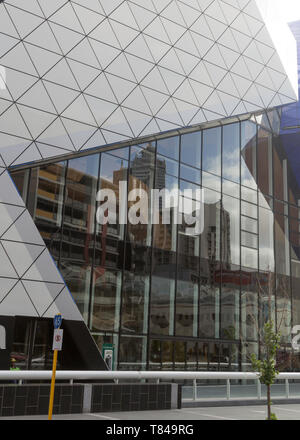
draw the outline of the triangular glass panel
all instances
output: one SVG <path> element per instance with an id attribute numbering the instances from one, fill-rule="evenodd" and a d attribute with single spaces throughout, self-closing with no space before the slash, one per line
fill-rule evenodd
<path id="1" fill-rule="evenodd" d="M 39 4 L 44 13 L 46 17 L 48 17 L 53 14 L 60 8 L 65 4 L 67 3 L 67 0 L 51 0 L 51 2 L 50 2 L 47 0 L 39 0 Z"/>
<path id="2" fill-rule="evenodd" d="M 112 20 L 110 20 L 111 25 L 114 31 L 122 49 L 125 49 L 129 44 L 133 42 L 135 38 L 139 35 L 139 31 L 129 28 L 129 27 L 117 22 L 115 22 Z"/>
<path id="3" fill-rule="evenodd" d="M 117 75 L 121 77 L 130 81 L 136 81 L 136 79 L 128 62 L 124 53 L 121 53 L 106 69 L 107 72 Z"/>
<path id="4" fill-rule="evenodd" d="M 0 238 L 15 221 L 25 210 L 25 208 L 1 203 L 0 206 L 0 215 L 1 219 L 0 228 Z"/>
<path id="5" fill-rule="evenodd" d="M 65 5 L 52 15 L 50 19 L 52 22 L 56 23 L 80 33 L 83 33 L 84 31 L 72 7 L 70 2 L 66 2 Z"/>
<path id="6" fill-rule="evenodd" d="M 106 78 L 108 81 L 111 87 L 114 91 L 117 99 L 119 103 L 122 103 L 130 94 L 136 86 L 136 83 L 131 82 L 113 75 L 106 73 Z M 109 100 L 115 102 L 115 97 L 113 100 Z"/>
<path id="7" fill-rule="evenodd" d="M 84 35 L 67 28 L 62 26 L 55 23 L 49 22 L 49 24 L 54 33 L 63 54 L 66 54 L 78 44 L 84 37 Z"/>
<path id="8" fill-rule="evenodd" d="M 119 49 L 121 47 L 119 42 L 116 37 L 111 25 L 110 20 L 106 18 L 98 25 L 98 27 L 93 30 L 89 35 L 90 38 L 95 39 L 101 42 L 115 47 Z"/>
<path id="9" fill-rule="evenodd" d="M 18 281 L 17 279 L 1 278 L 0 281 L 0 303 L 9 293 L 17 283 Z"/>
<path id="10" fill-rule="evenodd" d="M 90 126 L 86 125 L 64 118 L 62 118 L 64 126 L 65 126 L 68 132 L 74 146 L 76 150 L 80 150 L 80 149 L 83 145 L 92 135 L 95 131 L 95 128 Z"/>
<path id="11" fill-rule="evenodd" d="M 74 2 L 72 3 L 73 7 L 76 13 L 81 26 L 86 34 L 90 33 L 97 25 L 98 27 L 99 22 L 105 19 L 105 17 L 94 12 Z"/>
<path id="12" fill-rule="evenodd" d="M 81 90 L 84 90 L 99 74 L 99 69 L 94 68 L 73 60 L 69 59 L 68 58 L 68 63 L 74 76 L 75 76 L 75 79 L 79 86 Z"/>
<path id="13" fill-rule="evenodd" d="M 68 59 L 72 59 L 96 68 L 101 68 L 100 64 L 96 56 L 95 55 L 94 51 L 93 51 L 89 42 L 90 40 L 86 38 L 86 39 L 82 40 L 77 46 L 70 51 L 67 55 Z"/>
<path id="14" fill-rule="evenodd" d="M 112 62 L 115 59 L 120 55 L 121 51 L 117 49 L 105 44 L 91 38 L 90 40 L 91 44 L 100 63 L 103 70 L 105 70 Z"/>
<path id="15" fill-rule="evenodd" d="M 63 112 L 76 98 L 79 94 L 79 92 L 73 90 L 53 83 L 45 80 L 43 82 L 51 98 L 55 105 L 56 109 L 56 110 L 59 114 Z"/>
<path id="16" fill-rule="evenodd" d="M 48 283 L 29 281 L 23 280 L 22 282 L 30 298 L 38 312 L 41 317 L 45 312 L 65 287 L 63 284 Z"/>
<path id="17" fill-rule="evenodd" d="M 18 242 L 36 244 L 44 246 L 44 243 L 37 228 L 34 223 L 32 218 L 26 209 L 11 226 L 1 237 L 2 240 L 10 240 Z"/>
<path id="18" fill-rule="evenodd" d="M 179 75 L 176 73 L 162 67 L 159 67 L 159 70 L 169 90 L 170 94 L 173 94 L 174 92 L 180 85 L 185 79 L 185 76 L 181 75 Z"/>
<path id="19" fill-rule="evenodd" d="M 54 115 L 27 107 L 20 104 L 17 104 L 20 111 L 34 139 L 35 139 L 55 120 L 56 116 Z"/>
<path id="20" fill-rule="evenodd" d="M 34 66 L 25 49 L 23 43 L 20 43 L 14 47 L 14 48 L 1 58 L 1 65 L 7 67 L 27 73 L 33 75 L 37 75 L 37 71 Z"/>
<path id="21" fill-rule="evenodd" d="M 26 151 L 29 146 L 31 143 L 31 141 L 23 142 L 20 139 L 5 135 L 1 133 L 0 136 L 1 142 L 5 142 L 1 148 L 1 155 L 7 166 L 10 166 L 14 161 L 17 158 L 25 151 Z"/>
<path id="22" fill-rule="evenodd" d="M 33 265 L 35 261 L 41 254 L 45 248 L 42 246 L 32 245 L 32 244 L 7 241 L 2 240 L 2 244 L 10 259 L 15 269 L 20 277 Z"/>
<path id="23" fill-rule="evenodd" d="M 171 97 L 167 102 L 157 114 L 156 117 L 160 118 L 173 123 L 174 124 L 181 126 L 183 125 L 183 122 L 173 101 Z"/>
<path id="24" fill-rule="evenodd" d="M 88 86 L 85 90 L 85 94 L 87 94 L 95 96 L 95 97 L 117 103 L 117 102 L 116 98 L 108 81 L 105 74 L 101 73 L 93 82 L 93 83 Z"/>
<path id="25" fill-rule="evenodd" d="M 7 12 L 3 2 L 0 5 L 0 28 L 3 33 L 14 37 L 19 38 L 19 36 L 14 26 L 10 17 Z"/>
<path id="26" fill-rule="evenodd" d="M 35 29 L 44 22 L 44 18 L 37 16 L 15 7 L 6 4 L 7 10 L 22 39 L 24 38 Z"/>
<path id="27" fill-rule="evenodd" d="M 0 306 L 0 314 L 6 316 L 4 315 L 13 316 L 17 316 L 38 317 L 38 314 L 32 303 L 23 286 L 19 281 L 13 288 L 7 296 L 1 301 Z"/>
<path id="28" fill-rule="evenodd" d="M 80 122 L 92 125 L 96 125 L 94 118 L 83 96 L 79 94 L 79 96 L 62 114 L 64 117 L 76 120 Z M 88 95 L 85 99 L 89 100 Z"/>
<path id="29" fill-rule="evenodd" d="M 36 69 L 40 76 L 42 76 L 47 72 L 61 59 L 62 59 L 61 55 L 56 54 L 47 50 L 42 49 L 28 43 L 25 43 L 25 45 L 36 68 Z"/>
<path id="30" fill-rule="evenodd" d="M 49 26 L 48 22 L 45 22 L 30 34 L 27 37 L 25 41 L 39 46 L 43 48 L 57 53 L 60 54 L 61 52 L 60 48 Z"/>
<path id="31" fill-rule="evenodd" d="M 124 101 L 122 105 L 125 107 L 127 107 L 140 112 L 148 114 L 151 114 L 148 103 L 147 102 L 139 86 L 138 85 Z"/>
<path id="32" fill-rule="evenodd" d="M 130 3 L 129 6 L 135 18 L 140 29 L 141 30 L 142 30 L 152 21 L 153 21 L 156 15 L 152 12 L 142 7 L 139 6 L 134 3 Z"/>
<path id="33" fill-rule="evenodd" d="M 23 73 L 7 68 L 6 69 L 6 85 L 15 101 L 16 100 L 38 81 L 38 78 L 27 74 Z"/>
<path id="34" fill-rule="evenodd" d="M 56 113 L 56 111 L 50 98 L 44 87 L 42 82 L 40 80 L 28 90 L 19 100 L 18 102 L 27 106 L 42 110 L 47 112 Z"/>
<path id="35" fill-rule="evenodd" d="M 17 136 L 23 137 L 24 138 L 31 139 L 31 136 L 27 129 L 27 128 L 15 104 L 14 106 L 9 107 L 7 111 L 2 114 L 0 120 L 0 131 Z"/>
<path id="36" fill-rule="evenodd" d="M 24 275 L 22 278 L 29 280 L 34 280 L 48 282 L 62 283 L 64 282 L 48 250 L 46 248 L 44 251 L 30 268 Z"/>
<path id="37" fill-rule="evenodd" d="M 129 27 L 138 29 L 138 26 L 136 21 L 127 3 L 128 2 L 122 2 L 119 7 L 118 7 L 110 14 L 110 18 L 119 22 L 123 23 Z"/>
<path id="38" fill-rule="evenodd" d="M 51 81 L 62 86 L 68 87 L 72 89 L 78 90 L 79 89 L 74 77 L 66 60 L 64 58 L 58 63 L 45 75 L 44 79 Z"/>
<path id="39" fill-rule="evenodd" d="M 103 129 L 107 129 L 117 133 L 119 133 L 125 136 L 129 136 L 129 137 L 133 136 L 133 133 L 129 126 L 127 121 L 120 107 L 118 109 L 114 111 L 112 115 L 106 120 L 102 126 Z"/>
<path id="40" fill-rule="evenodd" d="M 137 81 L 140 82 L 148 73 L 152 69 L 153 69 L 154 64 L 151 63 L 135 56 L 127 53 L 126 58 L 133 71 Z"/>
<path id="41" fill-rule="evenodd" d="M 198 106 L 198 102 L 196 98 L 195 93 L 192 88 L 190 84 L 188 79 L 186 79 L 176 91 L 174 94 L 174 98 L 176 98 L 194 105 Z"/>
<path id="42" fill-rule="evenodd" d="M 132 130 L 134 136 L 136 137 L 140 136 L 141 133 L 150 122 L 152 119 L 152 117 L 148 116 L 142 114 L 129 109 L 123 109 L 124 113 L 129 124 Z"/>
<path id="43" fill-rule="evenodd" d="M 157 91 L 141 86 L 141 89 L 145 97 L 150 108 L 152 114 L 155 115 L 163 106 L 169 98 L 169 94 L 163 94 Z"/>
<path id="44" fill-rule="evenodd" d="M 15 46 L 19 43 L 19 40 L 11 37 L 7 35 L 1 33 L 1 42 L 0 53 L 0 57 L 1 57 Z"/>
<path id="45" fill-rule="evenodd" d="M 151 62 L 155 62 L 150 51 L 146 43 L 142 34 L 141 34 L 136 38 L 132 41 L 132 42 L 126 49 L 126 53 L 129 53 L 137 56 L 147 60 Z"/>
<path id="46" fill-rule="evenodd" d="M 42 157 L 35 144 L 36 143 L 32 143 L 22 154 L 13 161 L 11 165 L 18 165 L 29 164 L 42 159 Z"/>
<path id="47" fill-rule="evenodd" d="M 144 86 L 151 88 L 160 92 L 169 94 L 169 92 L 167 88 L 157 67 L 154 67 L 143 80 L 141 83 Z"/>
<path id="48" fill-rule="evenodd" d="M 100 130 L 96 130 L 96 131 L 90 138 L 82 147 L 81 150 L 85 150 L 94 148 L 102 146 L 106 143 L 104 138 Z"/>
<path id="49" fill-rule="evenodd" d="M 74 151 L 74 147 L 66 130 L 62 123 L 60 118 L 58 118 L 39 136 L 38 141 L 49 145 L 53 145 L 55 147 L 59 147 L 70 151 Z"/>
<path id="50" fill-rule="evenodd" d="M 201 107 L 204 103 L 213 92 L 214 90 L 213 88 L 201 83 L 196 81 L 190 80 L 190 84 L 197 98 L 200 105 Z"/>
<path id="51" fill-rule="evenodd" d="M 86 95 L 86 99 L 90 108 L 99 127 L 100 127 L 113 112 L 117 107 L 117 105 L 88 95 Z"/>
<path id="52" fill-rule="evenodd" d="M 0 199 L 2 203 L 15 204 L 13 205 L 24 207 L 25 209 L 25 205 L 24 202 L 16 188 L 16 187 L 8 172 L 6 171 L 0 171 Z"/>
<path id="53" fill-rule="evenodd" d="M 65 287 L 55 300 L 51 306 L 47 309 L 43 315 L 43 317 L 47 317 L 50 318 L 54 316 L 59 312 L 65 319 L 79 321 L 83 321 L 82 316 L 77 307 L 75 302 L 68 289 Z"/>

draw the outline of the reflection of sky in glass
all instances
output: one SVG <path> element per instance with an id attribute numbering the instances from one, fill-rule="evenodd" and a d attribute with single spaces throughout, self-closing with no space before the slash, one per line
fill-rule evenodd
<path id="1" fill-rule="evenodd" d="M 92 176 L 97 178 L 98 176 L 98 172 L 99 156 L 100 155 L 96 154 L 95 155 L 82 157 L 77 159 L 74 159 L 69 161 L 69 169 L 71 169 L 84 173 L 85 175 Z"/>
<path id="2" fill-rule="evenodd" d="M 203 136 L 203 170 L 216 174 L 221 175 L 221 127 L 209 129 L 204 131 Z"/>

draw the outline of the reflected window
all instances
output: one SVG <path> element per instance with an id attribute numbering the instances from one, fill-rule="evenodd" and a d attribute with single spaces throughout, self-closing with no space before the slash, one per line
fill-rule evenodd
<path id="1" fill-rule="evenodd" d="M 203 161 L 202 166 L 203 170 L 214 174 L 221 175 L 221 127 L 209 129 L 203 131 Z"/>
<path id="2" fill-rule="evenodd" d="M 157 143 L 157 153 L 170 158 L 178 161 L 179 159 L 179 140 L 180 140 L 179 136 L 175 136 L 177 137 L 173 137 L 159 140 Z"/>
<path id="3" fill-rule="evenodd" d="M 118 331 L 119 327 L 121 292 L 121 272 L 104 269 L 95 267 L 93 272 L 92 287 L 92 300 L 91 323 L 92 331 L 104 330 L 111 331 Z"/>
<path id="4" fill-rule="evenodd" d="M 186 134 L 181 136 L 181 162 L 192 166 L 197 168 L 201 168 L 201 153 L 202 147 L 201 132 L 197 132 L 193 133 Z"/>
<path id="5" fill-rule="evenodd" d="M 223 155 L 222 166 L 223 177 L 238 183 L 240 182 L 240 124 L 231 124 L 223 126 L 223 144 L 222 151 Z"/>

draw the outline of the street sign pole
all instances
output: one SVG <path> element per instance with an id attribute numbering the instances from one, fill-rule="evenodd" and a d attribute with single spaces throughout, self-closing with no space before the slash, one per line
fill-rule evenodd
<path id="1" fill-rule="evenodd" d="M 50 394 L 49 405 L 48 416 L 48 420 L 52 420 L 53 406 L 54 401 L 55 381 L 56 375 L 57 361 L 58 351 L 61 350 L 62 342 L 62 334 L 63 330 L 60 330 L 62 319 L 61 315 L 59 314 L 54 317 L 54 328 L 53 349 L 54 353 L 53 354 L 52 376 L 51 383 Z"/>

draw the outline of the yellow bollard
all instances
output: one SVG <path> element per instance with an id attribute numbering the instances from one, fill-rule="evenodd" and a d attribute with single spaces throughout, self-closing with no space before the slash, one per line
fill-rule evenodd
<path id="1" fill-rule="evenodd" d="M 54 399 L 55 383 L 56 371 L 57 359 L 58 351 L 56 350 L 54 350 L 53 363 L 52 372 L 52 376 L 50 392 L 49 408 L 48 415 L 48 420 L 52 420 L 53 406 Z"/>

